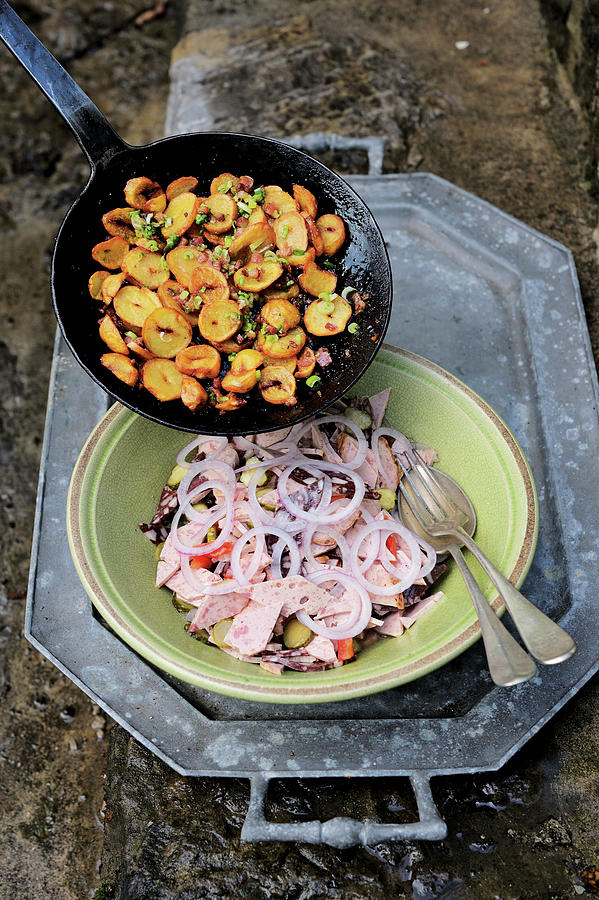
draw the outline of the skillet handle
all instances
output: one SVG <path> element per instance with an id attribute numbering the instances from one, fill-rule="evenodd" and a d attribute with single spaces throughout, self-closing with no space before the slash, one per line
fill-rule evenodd
<path id="1" fill-rule="evenodd" d="M 115 132 L 95 105 L 46 48 L 30 30 L 5 0 L 0 0 L 0 36 L 8 48 L 27 71 L 69 125 L 86 155 L 93 170 L 100 163 L 105 162 L 116 153 L 129 147 Z"/>
<path id="2" fill-rule="evenodd" d="M 265 818 L 264 809 L 269 780 L 269 775 L 257 774 L 250 779 L 251 791 L 249 807 L 241 833 L 242 840 L 247 842 L 270 841 L 287 841 L 316 844 L 325 844 L 338 848 L 346 848 L 357 845 L 368 846 L 388 840 L 443 840 L 447 835 L 447 826 L 440 816 L 432 796 L 429 773 L 417 771 L 409 776 L 415 795 L 420 818 L 417 822 L 401 824 L 385 824 L 342 817 L 335 818 L 325 822 L 317 821 L 289 823 L 272 823 Z"/>

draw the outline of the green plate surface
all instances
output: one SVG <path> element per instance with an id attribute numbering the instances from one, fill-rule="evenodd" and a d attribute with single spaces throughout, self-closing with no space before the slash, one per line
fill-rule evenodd
<path id="1" fill-rule="evenodd" d="M 480 636 L 477 620 L 463 582 L 453 564 L 440 583 L 446 597 L 399 638 L 386 638 L 360 653 L 355 661 L 340 668 L 316 673 L 287 672 L 278 677 L 194 640 L 183 630 L 183 621 L 171 603 L 171 592 L 154 587 L 156 564 L 153 545 L 139 532 L 138 523 L 152 518 L 163 485 L 179 450 L 189 441 L 189 435 L 158 425 L 116 404 L 93 430 L 74 468 L 67 505 L 67 527 L 72 556 L 83 585 L 101 615 L 128 644 L 149 661 L 181 679 L 213 691 L 249 700 L 288 703 L 330 702 L 377 692 L 421 677 L 461 653 Z M 412 438 L 437 448 L 439 467 L 459 481 L 470 496 L 479 520 L 475 537 L 484 551 L 513 582 L 520 586 L 531 563 L 537 536 L 537 499 L 531 472 L 518 444 L 506 425 L 478 395 L 437 365 L 409 352 L 389 348 L 382 350 L 355 389 L 364 396 L 388 387 L 393 388 L 386 420 Z M 488 578 L 469 557 L 486 598 L 500 611 L 502 605 Z"/>

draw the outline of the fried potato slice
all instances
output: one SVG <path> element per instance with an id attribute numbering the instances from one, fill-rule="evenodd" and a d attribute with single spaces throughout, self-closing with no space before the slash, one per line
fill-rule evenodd
<path id="1" fill-rule="evenodd" d="M 92 249 L 91 254 L 94 260 L 107 269 L 113 270 L 120 268 L 125 257 L 129 250 L 129 245 L 127 241 L 118 235 L 95 245 Z"/>
<path id="2" fill-rule="evenodd" d="M 101 289 L 101 298 L 105 305 L 109 305 L 117 294 L 126 278 L 126 274 L 122 272 L 118 272 L 110 275 L 103 281 Z"/>
<path id="3" fill-rule="evenodd" d="M 183 235 L 195 222 L 195 218 L 198 212 L 200 205 L 200 198 L 190 192 L 185 192 L 173 198 L 169 203 L 164 212 L 165 221 L 172 223 L 162 226 L 162 235 L 167 238 L 174 234 Z"/>
<path id="4" fill-rule="evenodd" d="M 181 396 L 182 401 L 192 412 L 205 406 L 208 399 L 207 393 L 203 386 L 194 378 L 185 374 L 182 379 Z"/>
<path id="5" fill-rule="evenodd" d="M 221 360 L 220 353 L 213 346 L 205 344 L 196 345 L 194 344 L 186 347 L 178 352 L 175 358 L 175 364 L 181 373 L 187 375 L 197 378 L 214 378 L 218 377 L 221 367 Z"/>
<path id="6" fill-rule="evenodd" d="M 152 290 L 156 289 L 170 277 L 169 271 L 162 266 L 162 254 L 135 247 L 129 251 L 123 259 L 122 267 L 126 274 L 136 280 L 139 284 Z"/>
<path id="7" fill-rule="evenodd" d="M 259 351 L 255 349 L 243 349 L 237 353 L 231 364 L 231 371 L 235 374 L 239 374 L 254 370 L 260 367 L 264 361 L 264 355 Z"/>
<path id="8" fill-rule="evenodd" d="M 207 252 L 190 245 L 178 246 L 166 254 L 166 261 L 169 268 L 176 281 L 189 290 L 191 289 L 191 276 L 195 267 L 206 262 L 209 257 Z"/>
<path id="9" fill-rule="evenodd" d="M 241 315 L 237 304 L 231 299 L 225 300 L 215 300 L 203 306 L 198 318 L 198 325 L 200 332 L 205 339 L 212 342 L 222 342 L 232 337 L 237 331 L 241 323 Z"/>
<path id="10" fill-rule="evenodd" d="M 228 394 L 216 395 L 214 401 L 214 405 L 221 414 L 237 410 L 247 403 L 246 399 L 234 393 L 226 393 Z"/>
<path id="11" fill-rule="evenodd" d="M 269 366 L 261 370 L 261 376 L 258 387 L 262 396 L 267 402 L 277 405 L 295 405 L 297 401 L 295 396 L 296 388 L 296 380 L 292 373 L 286 368 L 282 366 Z"/>
<path id="12" fill-rule="evenodd" d="M 136 177 L 128 180 L 124 188 L 125 200 L 129 207 L 147 212 L 162 212 L 166 207 L 166 197 L 163 190 L 159 184 L 146 177 Z"/>
<path id="13" fill-rule="evenodd" d="M 273 226 L 276 244 L 283 256 L 287 257 L 293 254 L 297 249 L 305 252 L 308 246 L 308 234 L 305 219 L 298 213 L 293 211 L 284 213 L 276 219 Z"/>
<path id="14" fill-rule="evenodd" d="M 256 344 L 257 348 L 266 355 L 276 359 L 282 359 L 297 355 L 303 348 L 306 342 L 307 337 L 305 332 L 301 327 L 297 326 L 289 331 L 284 335 L 276 335 L 259 333 Z"/>
<path id="15" fill-rule="evenodd" d="M 188 346 L 192 337 L 192 327 L 181 313 L 171 308 L 161 307 L 147 316 L 143 324 L 142 333 L 144 344 L 155 356 L 163 358 L 173 358 L 181 350 Z"/>
<path id="16" fill-rule="evenodd" d="M 278 298 L 276 299 L 268 300 L 261 309 L 260 316 L 262 321 L 275 328 L 281 333 L 285 333 L 299 324 L 301 316 L 299 310 L 294 305 L 284 298 Z"/>
<path id="17" fill-rule="evenodd" d="M 328 299 L 321 299 L 313 301 L 307 308 L 304 315 L 304 323 L 307 330 L 315 336 L 331 336 L 343 332 L 352 314 L 351 304 L 338 295 L 334 294 Z"/>
<path id="18" fill-rule="evenodd" d="M 303 214 L 307 229 L 309 242 L 314 247 L 315 255 L 318 257 L 324 253 L 324 241 L 322 235 L 317 227 L 313 217 L 307 214 Z"/>
<path id="19" fill-rule="evenodd" d="M 238 232 L 229 248 L 229 254 L 231 259 L 237 259 L 244 251 L 257 252 L 261 253 L 268 249 L 272 249 L 275 245 L 275 236 L 272 227 L 267 223 L 257 223 L 248 226 L 239 232 Z"/>
<path id="20" fill-rule="evenodd" d="M 223 173 L 213 179 L 211 183 L 210 190 L 211 195 L 217 194 L 234 193 L 238 191 L 240 183 L 240 179 L 236 176 L 229 173 Z"/>
<path id="21" fill-rule="evenodd" d="M 279 278 L 283 271 L 281 264 L 272 258 L 261 262 L 252 262 L 251 260 L 243 267 L 235 271 L 234 276 L 234 282 L 242 290 L 256 293 L 268 287 Z"/>
<path id="22" fill-rule="evenodd" d="M 147 288 L 127 285 L 119 290 L 114 299 L 114 307 L 117 314 L 126 327 L 139 334 L 145 320 L 150 313 L 161 306 L 158 296 Z"/>
<path id="23" fill-rule="evenodd" d="M 122 238 L 130 243 L 134 243 L 136 238 L 134 229 L 131 225 L 131 216 L 135 211 L 134 209 L 127 207 L 125 208 L 116 208 L 104 214 L 102 218 L 103 225 L 108 233 Z"/>
<path id="24" fill-rule="evenodd" d="M 295 372 L 295 378 L 307 378 L 313 373 L 316 363 L 316 358 L 313 350 L 305 346 L 297 361 L 297 368 Z"/>
<path id="25" fill-rule="evenodd" d="M 132 387 L 137 383 L 139 374 L 134 362 L 129 357 L 119 353 L 111 352 L 102 355 L 100 360 L 102 365 L 112 372 L 115 376 L 126 384 Z"/>
<path id="26" fill-rule="evenodd" d="M 293 356 L 279 359 L 264 354 L 264 367 L 273 366 L 281 366 L 285 368 L 293 374 L 295 371 L 297 366 L 298 356 Z"/>
<path id="27" fill-rule="evenodd" d="M 115 323 L 109 315 L 105 315 L 100 323 L 99 330 L 100 337 L 110 350 L 116 353 L 124 355 L 129 355 L 127 345 Z"/>
<path id="28" fill-rule="evenodd" d="M 246 393 L 254 388 L 258 381 L 258 374 L 256 369 L 252 370 L 236 373 L 231 370 L 222 379 L 221 383 L 224 390 L 236 393 Z"/>
<path id="29" fill-rule="evenodd" d="M 100 270 L 93 273 L 88 280 L 88 289 L 92 298 L 96 300 L 102 300 L 102 284 L 106 278 L 110 277 L 109 271 L 104 270 Z"/>
<path id="30" fill-rule="evenodd" d="M 315 258 L 315 252 L 314 247 L 308 247 L 305 252 L 301 253 L 300 251 L 294 252 L 289 256 L 284 257 L 279 254 L 279 257 L 283 263 L 295 267 L 305 267 L 310 263 L 314 262 Z"/>
<path id="31" fill-rule="evenodd" d="M 145 388 L 156 397 L 159 401 L 166 402 L 180 398 L 184 376 L 179 372 L 171 359 L 155 358 L 145 362 L 142 368 L 142 382 Z"/>
<path id="32" fill-rule="evenodd" d="M 192 176 L 184 176 L 175 180 L 168 185 L 166 189 L 166 196 L 168 201 L 172 201 L 176 197 L 183 193 L 192 192 L 198 187 L 198 179 Z"/>
<path id="33" fill-rule="evenodd" d="M 300 285 L 304 291 L 316 297 L 323 293 L 327 293 L 332 294 L 335 290 L 337 280 L 337 276 L 332 272 L 320 268 L 313 262 L 308 262 L 299 278 Z"/>
<path id="34" fill-rule="evenodd" d="M 295 282 L 287 287 L 281 288 L 275 285 L 265 291 L 262 296 L 267 300 L 274 299 L 292 299 L 298 296 L 300 292 L 299 287 Z"/>
<path id="35" fill-rule="evenodd" d="M 318 208 L 317 201 L 313 193 L 303 186 L 294 184 L 293 187 L 293 196 L 299 207 L 300 211 L 304 211 L 309 214 L 312 218 L 316 217 Z"/>
<path id="36" fill-rule="evenodd" d="M 137 358 L 145 361 L 151 359 L 155 358 L 153 353 L 152 353 L 144 346 L 143 341 L 140 337 L 132 337 L 131 334 L 125 334 L 125 342 L 129 352 Z"/>
<path id="37" fill-rule="evenodd" d="M 256 205 L 256 208 L 252 210 L 249 216 L 247 221 L 248 225 L 259 224 L 267 224 L 267 218 L 262 207 Z"/>
<path id="38" fill-rule="evenodd" d="M 346 237 L 345 225 L 342 219 L 338 216 L 334 214 L 326 214 L 317 218 L 315 224 L 321 234 L 324 244 L 324 251 L 327 256 L 331 256 L 340 249 L 344 242 Z"/>
<path id="39" fill-rule="evenodd" d="M 286 192 L 278 185 L 272 185 L 263 187 L 264 193 L 263 211 L 272 218 L 276 218 L 286 212 L 298 212 L 298 205 L 291 195 Z"/>
<path id="40" fill-rule="evenodd" d="M 236 334 L 236 337 L 222 341 L 210 341 L 211 345 L 215 348 L 222 354 L 238 353 L 240 350 L 245 349 L 251 346 L 253 342 L 253 338 L 247 338 L 243 336 L 241 342 L 237 339 L 241 336 Z"/>
<path id="41" fill-rule="evenodd" d="M 188 290 L 184 288 L 177 281 L 169 280 L 159 286 L 157 293 L 162 305 L 175 310 L 181 313 L 192 327 L 196 326 L 197 322 L 199 307 L 199 302 L 196 310 L 190 313 L 186 310 L 195 308 L 194 298 L 190 295 Z"/>
<path id="42" fill-rule="evenodd" d="M 205 226 L 206 231 L 216 234 L 223 234 L 231 229 L 238 213 L 236 204 L 232 197 L 223 193 L 212 194 L 205 200 L 205 204 L 208 208 L 211 217 L 206 221 Z"/>
<path id="43" fill-rule="evenodd" d="M 190 289 L 192 294 L 201 296 L 205 305 L 218 301 L 223 302 L 228 300 L 230 292 L 229 285 L 226 277 L 222 272 L 210 265 L 205 264 L 195 266 L 191 274 L 190 281 Z"/>

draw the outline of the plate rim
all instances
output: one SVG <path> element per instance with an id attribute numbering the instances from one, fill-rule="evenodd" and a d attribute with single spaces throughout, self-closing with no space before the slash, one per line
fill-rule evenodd
<path id="1" fill-rule="evenodd" d="M 80 521 L 82 491 L 90 463 L 113 423 L 120 418 L 134 422 L 137 414 L 116 402 L 105 414 L 88 437 L 74 466 L 67 497 L 66 521 L 68 542 L 75 569 L 93 605 L 114 631 L 134 650 L 150 663 L 179 678 L 198 687 L 239 699 L 261 702 L 288 704 L 338 702 L 393 688 L 424 676 L 455 658 L 480 638 L 480 628 L 477 620 L 444 645 L 440 662 L 438 648 L 416 662 L 403 664 L 401 675 L 394 676 L 388 671 L 378 675 L 364 675 L 357 684 L 305 683 L 285 687 L 281 681 L 271 685 L 245 685 L 242 676 L 234 681 L 197 670 L 175 661 L 159 647 L 139 634 L 113 605 L 103 589 L 87 556 Z M 517 466 L 526 499 L 526 525 L 519 552 L 511 572 L 505 575 L 518 586 L 523 582 L 533 560 L 538 534 L 538 498 L 533 475 L 520 444 L 504 421 L 480 395 L 454 375 L 436 363 L 410 351 L 384 344 L 383 350 L 427 370 L 472 401 L 498 431 Z M 505 608 L 497 593 L 489 603 L 501 615 Z M 383 353 L 377 356 L 384 363 Z"/>

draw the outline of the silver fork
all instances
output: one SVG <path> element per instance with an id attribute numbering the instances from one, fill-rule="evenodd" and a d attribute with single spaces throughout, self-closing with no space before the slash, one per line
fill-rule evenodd
<path id="1" fill-rule="evenodd" d="M 463 544 L 472 552 L 497 589 L 529 652 L 543 664 L 554 664 L 565 660 L 576 651 L 575 643 L 569 635 L 521 594 L 503 575 L 485 555 L 471 537 L 476 527 L 476 517 L 468 497 L 459 485 L 440 470 L 434 470 L 425 463 L 418 451 L 414 450 L 408 458 L 411 467 L 405 467 L 400 489 L 402 496 L 424 534 L 438 543 L 443 536 L 447 537 L 445 549 L 450 552 L 466 582 L 478 615 L 492 678 L 498 684 L 514 684 L 532 677 L 537 670 L 533 662 L 496 617 L 467 566 L 459 547 Z"/>

